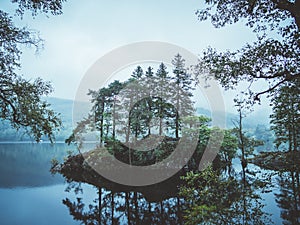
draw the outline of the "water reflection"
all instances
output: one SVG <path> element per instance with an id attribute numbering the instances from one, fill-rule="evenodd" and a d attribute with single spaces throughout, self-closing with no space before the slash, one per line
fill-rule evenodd
<path id="1" fill-rule="evenodd" d="M 140 223 L 149 224 L 182 224 L 182 206 L 181 208 L 182 200 L 178 196 L 165 199 L 161 196 L 156 196 L 156 201 L 150 201 L 146 199 L 146 196 L 139 192 L 135 191 L 124 191 L 118 192 L 114 190 L 108 190 L 105 188 L 97 187 L 97 197 L 90 202 L 86 202 L 82 195 L 84 191 L 80 183 L 74 182 L 70 182 L 67 191 L 73 191 L 77 194 L 81 194 L 81 197 L 77 197 L 74 201 L 68 198 L 63 199 L 63 204 L 67 206 L 74 220 L 79 221 L 84 224 L 142 224 Z M 145 189 L 150 188 L 154 188 L 152 187 L 146 187 Z"/>
<path id="2" fill-rule="evenodd" d="M 300 224 L 300 186 L 299 179 L 300 179 L 298 171 L 292 171 L 288 172 L 284 172 L 280 174 L 278 180 L 278 184 L 280 188 L 280 192 L 279 194 L 275 194 L 276 198 L 276 201 L 281 209 L 281 217 L 283 220 L 283 224 L 291 225 L 295 225 Z"/>
<path id="3" fill-rule="evenodd" d="M 215 176 L 212 183 L 210 179 L 202 177 L 197 181 L 181 180 L 179 174 L 164 182 L 154 185 L 143 187 L 131 187 L 117 184 L 104 179 L 104 178 L 87 170 L 89 174 L 85 174 L 81 169 L 75 170 L 76 174 L 68 170 L 62 170 L 68 173 L 63 174 L 68 182 L 67 191 L 76 193 L 77 197 L 73 199 L 67 198 L 63 199 L 63 203 L 68 209 L 74 220 L 80 221 L 83 224 L 184 224 L 189 221 L 192 224 L 271 224 L 270 215 L 263 210 L 263 199 L 261 199 L 260 192 L 265 189 L 267 181 L 261 175 L 258 181 L 257 171 L 252 171 L 245 167 L 241 172 L 231 168 L 226 170 L 212 171 L 214 172 L 206 177 Z M 81 186 L 82 182 L 92 184 L 96 192 L 93 199 L 86 200 L 84 195 L 85 189 Z M 183 196 L 181 193 L 182 187 L 192 190 L 192 195 L 190 199 L 188 195 Z M 192 211 L 197 208 L 201 209 L 203 214 L 201 216 L 198 211 Z M 77 171 L 81 171 L 81 175 L 78 175 Z M 191 221 L 188 217 L 192 217 Z"/>
<path id="4" fill-rule="evenodd" d="M 178 185 L 187 183 L 181 181 L 178 176 L 159 184 L 142 188 L 134 188 L 120 185 L 95 177 L 93 173 L 86 174 L 76 171 L 67 175 L 67 193 L 63 193 L 65 179 L 60 176 L 52 176 L 49 172 L 51 158 L 56 157 L 61 162 L 66 155 L 66 151 L 72 148 L 62 144 L 51 145 L 46 143 L 41 144 L 20 143 L 16 144 L 0 144 L 0 195 L 2 200 L 1 207 L 1 224 L 31 224 L 41 224 L 43 217 L 48 219 L 46 224 L 75 224 L 79 223 L 88 224 L 180 224 L 186 223 L 187 210 L 192 206 L 178 194 Z M 271 224 L 270 218 L 274 219 L 274 224 L 288 224 L 293 225 L 300 224 L 300 182 L 299 171 L 282 172 L 275 176 L 268 170 L 264 175 L 259 167 L 253 168 L 249 164 L 243 171 L 240 162 L 233 162 L 235 168 L 229 168 L 220 172 L 221 177 L 227 182 L 229 178 L 233 180 L 226 190 L 220 186 L 210 190 L 211 196 L 203 198 L 214 204 L 226 202 L 223 208 L 217 210 L 218 218 L 235 218 L 235 224 Z M 268 213 L 272 213 L 279 209 L 281 220 L 266 214 L 262 204 L 267 204 Z M 276 201 L 273 206 L 269 206 L 269 200 L 259 199 L 267 195 L 260 193 L 273 191 L 267 194 L 272 201 Z M 274 187 L 264 188 L 265 183 L 272 178 Z M 58 216 L 56 218 L 49 218 L 50 212 Z M 16 216 L 15 211 L 24 213 Z M 62 185 L 49 186 L 58 183 Z"/>
<path id="5" fill-rule="evenodd" d="M 64 182 L 61 176 L 53 176 L 49 173 L 49 169 L 51 166 L 51 159 L 55 157 L 62 160 L 66 153 L 66 144 L 59 144 L 53 145 L 46 143 L 41 144 L 25 143 L 0 143 L 0 188 L 28 187 L 46 186 L 60 183 Z M 72 148 L 71 145 L 68 149 Z"/>

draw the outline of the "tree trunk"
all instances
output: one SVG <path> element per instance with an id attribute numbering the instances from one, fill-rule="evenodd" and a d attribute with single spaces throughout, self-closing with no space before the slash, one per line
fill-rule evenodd
<path id="1" fill-rule="evenodd" d="M 98 204 L 99 212 L 99 217 L 98 219 L 99 225 L 103 224 L 102 223 L 101 218 L 102 220 L 102 188 L 98 188 L 98 194 L 99 200 Z"/>
<path id="2" fill-rule="evenodd" d="M 127 224 L 131 224 L 130 215 L 130 210 L 129 195 L 131 193 L 127 193 L 126 191 L 125 195 L 125 199 L 126 203 L 124 204 L 126 204 L 127 214 L 127 222 L 128 220 Z"/>
<path id="3" fill-rule="evenodd" d="M 105 104 L 104 103 L 104 99 L 102 99 L 101 106 L 101 112 L 100 117 L 101 115 L 100 124 L 100 145 L 102 148 L 103 144 L 103 135 L 104 131 L 103 133 L 104 119 L 104 108 Z"/>
<path id="4" fill-rule="evenodd" d="M 148 128 L 148 136 L 152 135 L 151 134 L 151 126 L 152 112 L 152 99 L 149 99 L 148 102 L 149 115 Z"/>
<path id="5" fill-rule="evenodd" d="M 160 221 L 161 219 L 160 224 L 165 224 L 164 221 L 164 216 L 163 205 L 163 201 L 161 201 L 160 204 Z"/>
<path id="6" fill-rule="evenodd" d="M 113 121 L 112 127 L 113 125 L 112 132 L 112 137 L 114 141 L 115 139 L 115 133 L 116 121 L 114 120 L 116 120 L 115 116 L 116 118 L 115 108 L 116 100 L 116 96 L 114 96 L 113 105 L 113 118 L 111 119 L 113 119 L 112 123 Z"/>
<path id="7" fill-rule="evenodd" d="M 175 136 L 177 140 L 179 137 L 179 92 L 178 90 L 177 92 L 176 106 L 176 110 L 175 125 Z M 179 90 L 179 86 L 178 89 Z"/>
<path id="8" fill-rule="evenodd" d="M 111 217 L 112 225 L 114 225 L 114 194 L 115 193 L 111 192 Z"/>
<path id="9" fill-rule="evenodd" d="M 241 163 L 243 168 L 245 168 L 247 165 L 247 161 L 245 157 L 245 146 L 243 133 L 242 122 L 242 110 L 240 106 L 239 113 L 239 132 L 241 147 L 242 154 Z"/>
<path id="10" fill-rule="evenodd" d="M 138 205 L 138 199 L 137 192 L 134 192 L 134 197 L 135 211 L 135 218 L 136 224 L 139 224 L 139 220 Z"/>
<path id="11" fill-rule="evenodd" d="M 177 195 L 177 210 L 178 224 L 181 225 L 182 223 L 182 219 L 180 205 L 180 199 Z"/>

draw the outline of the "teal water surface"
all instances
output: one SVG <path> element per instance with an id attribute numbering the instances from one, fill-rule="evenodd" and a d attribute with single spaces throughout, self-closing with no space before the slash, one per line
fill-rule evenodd
<path id="1" fill-rule="evenodd" d="M 62 162 L 70 150 L 77 154 L 76 147 L 60 143 L 53 145 L 46 143 L 32 144 L 34 143 L 0 143 L 0 224 L 5 225 L 51 225 L 56 224 L 60 225 L 97 223 L 108 224 L 126 224 L 130 221 L 150 221 L 155 224 L 178 224 L 179 218 L 182 214 L 180 209 L 181 201 L 176 196 L 172 198 L 158 200 L 154 202 L 149 201 L 140 193 L 132 191 L 122 192 L 116 192 L 88 184 L 75 182 L 68 183 L 60 174 L 53 175 L 50 173 L 51 161 L 54 158 Z M 274 224 L 282 224 L 284 220 L 290 224 L 297 224 L 299 220 L 298 216 L 295 212 L 299 206 L 299 186 L 292 185 L 299 179 L 299 174 L 291 173 L 285 173 L 273 177 L 274 185 L 269 192 L 261 194 L 265 205 L 264 211 L 273 214 L 270 216 Z M 240 163 L 234 160 L 234 168 L 238 173 Z M 259 171 L 260 167 L 254 170 Z"/>
<path id="2" fill-rule="evenodd" d="M 0 146 L 0 195 L 1 199 L 0 204 L 0 224 L 7 225 L 21 225 L 26 224 L 30 225 L 77 224 L 69 215 L 69 213 L 62 203 L 62 199 L 66 197 L 65 189 L 66 185 L 63 178 L 59 175 L 52 175 L 49 171 L 51 164 L 51 158 L 56 158 L 62 160 L 67 153 L 67 149 L 75 150 L 75 147 L 66 146 L 64 143 L 52 145 L 48 143 L 37 144 L 29 143 L 2 143 Z"/>

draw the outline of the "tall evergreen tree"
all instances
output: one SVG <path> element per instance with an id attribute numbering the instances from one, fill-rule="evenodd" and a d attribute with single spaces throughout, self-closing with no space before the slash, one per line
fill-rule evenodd
<path id="1" fill-rule="evenodd" d="M 274 130 L 276 137 L 275 142 L 277 147 L 284 143 L 288 143 L 288 150 L 290 151 L 294 150 L 299 150 L 300 142 L 300 101 L 299 97 L 300 93 L 300 79 L 296 79 L 295 81 L 291 82 L 284 86 L 280 88 L 274 96 L 272 100 L 273 108 L 273 114 L 269 117 L 271 117 L 271 123 L 273 124 L 270 129 Z"/>
<path id="2" fill-rule="evenodd" d="M 146 99 L 144 99 L 145 94 L 146 96 L 147 89 L 144 85 L 143 81 L 144 75 L 144 74 L 143 70 L 141 66 L 137 66 L 135 70 L 133 72 L 131 76 L 134 79 L 128 87 L 132 90 L 131 94 L 132 94 L 131 98 L 133 101 L 129 110 L 130 129 L 131 129 L 134 135 L 135 139 L 136 140 L 137 140 L 139 136 L 145 134 L 146 123 L 145 121 L 146 103 Z"/>
<path id="3" fill-rule="evenodd" d="M 155 79 L 157 84 L 156 91 L 157 89 L 156 93 L 159 95 L 154 97 L 156 98 L 155 103 L 156 111 L 155 113 L 159 119 L 159 125 L 158 123 L 159 131 L 159 135 L 163 135 L 163 127 L 164 117 L 165 119 L 168 111 L 167 105 L 168 107 L 167 100 L 170 99 L 170 86 L 168 85 L 171 79 L 169 75 L 168 74 L 167 68 L 164 63 L 161 63 L 155 75 Z"/>
<path id="4" fill-rule="evenodd" d="M 153 97 L 153 89 L 155 88 L 154 83 L 155 85 L 154 78 L 154 74 L 153 69 L 150 65 L 146 70 L 145 75 L 146 79 L 145 80 L 145 85 L 147 92 L 148 98 L 146 99 L 148 108 L 146 117 L 147 119 L 146 124 L 147 122 L 148 130 L 148 135 L 151 135 L 151 123 L 153 116 L 153 104 L 154 106 Z"/>
<path id="5" fill-rule="evenodd" d="M 153 78 L 154 74 L 153 69 L 151 66 L 149 66 L 146 71 L 145 74 L 146 77 L 149 78 Z"/>
<path id="6" fill-rule="evenodd" d="M 193 89 L 192 84 L 193 80 L 191 74 L 187 72 L 187 70 L 185 67 L 185 61 L 180 54 L 177 54 L 172 61 L 172 64 L 174 68 L 173 71 L 174 75 L 173 80 L 175 84 L 174 96 L 174 101 L 176 109 L 175 118 L 175 137 L 177 138 L 179 137 L 180 125 L 180 116 L 179 114 L 188 116 L 189 114 L 190 116 L 193 111 L 193 103 L 190 98 L 191 97 L 193 96 L 192 91 Z"/>
<path id="7" fill-rule="evenodd" d="M 115 82 L 109 84 L 108 88 L 110 93 L 109 92 L 110 100 L 110 104 L 109 109 L 110 107 L 110 112 L 112 123 L 112 129 L 111 134 L 112 132 L 112 138 L 115 139 L 116 135 L 116 126 L 118 118 L 118 115 L 116 111 L 117 109 L 117 104 L 119 104 L 119 101 L 118 96 L 121 90 L 123 89 L 124 85 L 124 84 L 117 80 L 113 81 Z"/>
<path id="8" fill-rule="evenodd" d="M 107 106 L 107 104 L 109 100 L 109 92 L 108 88 L 102 88 L 97 91 L 94 91 L 90 90 L 88 94 L 89 96 L 90 94 L 92 98 L 91 102 L 93 103 L 92 112 L 93 110 L 94 120 L 89 122 L 96 124 L 95 125 L 95 129 L 100 131 L 99 132 L 100 138 L 99 137 L 100 146 L 102 146 L 104 142 L 104 129 L 105 123 L 104 125 L 105 117 L 108 115 L 105 113 Z"/>
<path id="9" fill-rule="evenodd" d="M 137 66 L 137 67 L 133 72 L 131 76 L 135 79 L 141 79 L 142 78 L 144 74 L 143 70 L 141 66 Z"/>

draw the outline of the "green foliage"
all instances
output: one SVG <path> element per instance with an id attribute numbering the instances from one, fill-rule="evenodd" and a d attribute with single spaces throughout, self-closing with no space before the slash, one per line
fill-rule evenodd
<path id="1" fill-rule="evenodd" d="M 232 130 L 227 130 L 221 129 L 217 127 L 210 127 L 211 119 L 205 116 L 188 116 L 190 117 L 183 118 L 182 121 L 185 125 L 183 130 L 183 134 L 188 137 L 193 138 L 197 135 L 198 142 L 196 150 L 189 162 L 188 166 L 190 170 L 198 170 L 198 167 L 203 154 L 206 149 L 209 139 L 213 143 L 218 143 L 222 141 L 220 149 L 214 149 L 218 151 L 217 160 L 214 161 L 214 164 L 219 164 L 219 162 L 223 162 L 228 165 L 230 165 L 232 160 L 236 155 L 237 150 L 238 146 L 238 140 Z M 220 137 L 223 137 L 223 140 L 220 140 Z"/>
<path id="2" fill-rule="evenodd" d="M 40 141 L 43 135 L 47 136 L 51 142 L 54 140 L 54 131 L 60 127 L 61 121 L 58 114 L 51 110 L 48 103 L 42 100 L 41 97 L 50 94 L 53 90 L 50 83 L 38 78 L 33 81 L 27 80 L 15 72 L 20 68 L 21 46 L 34 46 L 38 50 L 42 42 L 38 35 L 26 28 L 19 28 L 14 25 L 12 17 L 0 9 L 0 75 L 0 106 L 1 104 L 0 115 L 1 119 L 10 121 L 12 126 L 17 129 L 21 127 L 25 128 L 27 133 L 32 135 L 36 141 Z M 21 15 L 26 11 L 31 11 L 34 16 L 39 12 L 57 14 L 61 13 L 61 1 L 41 1 L 11 0 L 18 5 L 17 13 Z"/>
<path id="3" fill-rule="evenodd" d="M 265 31 L 267 28 L 271 29 L 275 29 L 282 30 L 287 27 L 287 25 L 291 25 L 295 22 L 298 24 L 299 12 L 299 2 L 293 3 L 289 1 L 283 0 L 242 0 L 237 2 L 231 1 L 209 0 L 205 0 L 205 4 L 209 7 L 197 11 L 196 14 L 201 21 L 210 19 L 212 23 L 215 27 L 222 27 L 228 24 L 232 24 L 241 21 L 246 22 L 246 25 L 254 29 L 255 32 Z M 297 21 L 292 21 L 287 24 L 283 24 L 281 22 L 289 19 L 292 18 Z M 292 27 L 288 29 L 295 28 Z"/>
<path id="4" fill-rule="evenodd" d="M 249 136 L 243 132 L 243 146 L 245 151 L 244 154 L 245 158 L 246 158 L 254 154 L 254 152 L 255 148 L 263 145 L 265 143 L 261 140 L 256 139 L 254 136 Z M 238 148 L 240 149 L 242 148 L 242 144 L 240 140 L 239 128 L 235 128 L 231 130 L 236 137 L 238 137 L 239 141 L 238 144 Z"/>
<path id="5" fill-rule="evenodd" d="M 300 83 L 300 79 L 296 79 L 295 81 L 291 82 L 284 86 L 282 86 L 274 96 L 272 100 L 273 110 L 273 114 L 270 116 L 272 125 L 271 128 L 275 133 L 276 137 L 275 142 L 277 149 L 285 143 L 288 144 L 288 151 L 294 151 L 299 150 L 300 142 L 300 99 L 299 101 L 300 89 L 299 85 Z"/>
<path id="6" fill-rule="evenodd" d="M 185 183 L 185 185 L 180 188 L 180 195 L 184 197 L 187 202 L 188 206 L 185 211 L 184 218 L 186 224 L 225 224 L 225 221 L 229 223 L 234 218 L 230 218 L 230 213 L 229 208 L 234 200 L 239 197 L 240 192 L 238 188 L 238 185 L 235 180 L 227 179 L 222 178 L 218 172 L 214 171 L 210 165 L 203 171 L 195 173 L 190 171 L 186 176 L 182 178 Z"/>
<path id="7" fill-rule="evenodd" d="M 107 86 L 99 89 L 98 91 L 90 90 L 88 94 L 92 97 L 91 101 L 93 105 L 90 115 L 78 124 L 73 133 L 66 141 L 69 143 L 73 141 L 78 137 L 80 139 L 80 133 L 85 133 L 86 131 L 94 129 L 100 133 L 100 143 L 103 144 L 105 138 L 111 137 L 115 139 L 116 135 L 125 137 L 125 142 L 129 142 L 131 137 L 136 140 L 140 140 L 151 135 L 152 130 L 158 131 L 159 135 L 172 135 L 173 132 L 178 139 L 181 128 L 180 123 L 179 112 L 181 117 L 193 114 L 194 110 L 190 98 L 192 95 L 189 89 L 192 83 L 191 75 L 187 75 L 187 73 L 182 74 L 176 78 L 176 74 L 172 78 L 163 62 L 158 67 L 156 74 L 150 66 L 144 74 L 142 67 L 138 66 L 133 72 L 131 78 L 124 82 L 115 81 Z M 178 59 L 184 62 L 180 55 L 177 55 Z M 175 72 L 179 69 L 175 66 Z M 177 89 L 183 89 L 179 93 Z M 188 94 L 183 93 L 184 89 Z"/>
<path id="8" fill-rule="evenodd" d="M 18 6 L 17 10 L 17 14 L 22 16 L 26 11 L 31 11 L 33 17 L 40 13 L 49 14 L 49 13 L 53 15 L 58 15 L 62 14 L 62 3 L 67 1 L 65 0 L 46 0 L 48 1 L 42 0 L 11 0 L 11 2 L 17 4 Z"/>
<path id="9" fill-rule="evenodd" d="M 281 210 L 281 217 L 283 220 L 283 224 L 293 225 L 294 224 L 299 224 L 300 216 L 300 212 L 299 208 L 300 202 L 299 193 L 300 187 L 299 178 L 300 180 L 299 172 L 291 171 L 292 172 L 282 173 L 280 174 L 278 179 L 278 183 L 280 187 L 280 192 L 275 194 L 277 204 L 280 206 Z"/>
<path id="10" fill-rule="evenodd" d="M 89 115 L 77 124 L 77 126 L 66 141 L 69 145 L 72 142 L 77 142 L 79 148 L 81 147 L 86 135 L 94 131 L 98 133 L 100 147 L 105 145 L 111 155 L 122 161 L 131 165 L 151 165 L 166 159 L 174 150 L 178 144 L 178 141 L 186 139 L 197 145 L 195 153 L 188 163 L 187 167 L 191 170 L 197 170 L 200 161 L 210 139 L 211 143 L 223 141 L 218 137 L 225 136 L 218 157 L 219 161 L 225 161 L 228 166 L 236 155 L 237 145 L 237 141 L 230 131 L 209 127 L 211 120 L 204 116 L 195 116 L 192 99 L 191 100 L 194 81 L 189 73 L 188 74 L 184 64 L 184 60 L 178 53 L 173 60 L 173 76 L 169 75 L 167 67 L 162 63 L 158 66 L 158 70 L 155 74 L 152 67 L 148 67 L 145 74 L 141 66 L 137 66 L 133 72 L 131 78 L 124 82 L 115 81 L 97 91 L 91 90 L 89 92 L 93 106 Z M 187 145 L 181 146 L 183 154 L 185 149 L 191 147 Z M 211 148 L 211 150 L 220 150 Z M 214 133 L 219 135 L 212 135 Z"/>
<path id="11" fill-rule="evenodd" d="M 225 161 L 226 162 L 230 162 L 231 164 L 232 159 L 236 157 L 236 153 L 238 148 L 238 140 L 231 130 L 223 130 L 222 132 L 224 133 L 224 137 L 219 154 L 221 156 L 221 160 Z"/>
<path id="12" fill-rule="evenodd" d="M 196 172 L 188 172 L 182 179 L 184 183 L 180 188 L 180 195 L 185 199 L 184 212 L 184 224 L 234 224 L 239 225 L 262 224 L 270 224 L 267 214 L 263 212 L 263 206 L 257 193 L 261 188 L 265 187 L 265 181 L 254 179 L 246 179 L 245 172 L 241 180 L 238 175 L 234 176 L 227 175 L 217 170 L 213 170 L 212 166 L 208 166 L 205 170 Z M 249 180 L 255 180 L 251 182 L 251 184 Z"/>
<path id="13" fill-rule="evenodd" d="M 177 138 L 179 137 L 180 125 L 180 115 L 178 114 L 185 115 L 189 115 L 194 111 L 193 104 L 193 103 L 189 97 L 193 97 L 192 90 L 195 90 L 194 89 L 192 85 L 194 80 L 193 79 L 190 73 L 188 73 L 186 68 L 185 67 L 185 61 L 180 54 L 177 54 L 172 61 L 172 64 L 174 68 L 173 72 L 175 76 L 173 78 L 174 82 L 176 85 L 176 87 L 173 93 L 176 111 L 176 115 L 174 123 L 175 123 L 175 137 Z"/>
<path id="14" fill-rule="evenodd" d="M 55 158 L 52 158 L 51 161 L 51 165 L 50 172 L 53 174 L 55 174 L 55 168 L 59 165 L 59 161 Z"/>
<path id="15" fill-rule="evenodd" d="M 282 84 L 300 77 L 300 66 L 299 62 L 300 50 L 299 34 L 300 24 L 300 1 L 293 2 L 285 0 L 246 0 L 236 1 L 208 0 L 204 2 L 208 7 L 199 10 L 195 13 L 201 21 L 210 19 L 213 25 L 218 28 L 240 21 L 245 22 L 257 35 L 259 39 L 252 44 L 249 44 L 237 51 L 228 51 L 220 53 L 210 47 L 205 53 L 196 69 L 196 74 L 200 75 L 205 71 L 211 74 L 205 78 L 210 79 L 210 75 L 216 78 L 225 89 L 234 88 L 244 81 L 252 84 L 247 89 L 252 100 L 259 100 L 261 95 L 266 93 L 273 95 L 273 90 L 277 90 Z M 260 81 L 264 81 L 268 83 L 270 87 L 265 90 L 261 90 Z M 278 33 L 278 38 L 274 35 L 270 36 L 274 31 Z"/>

